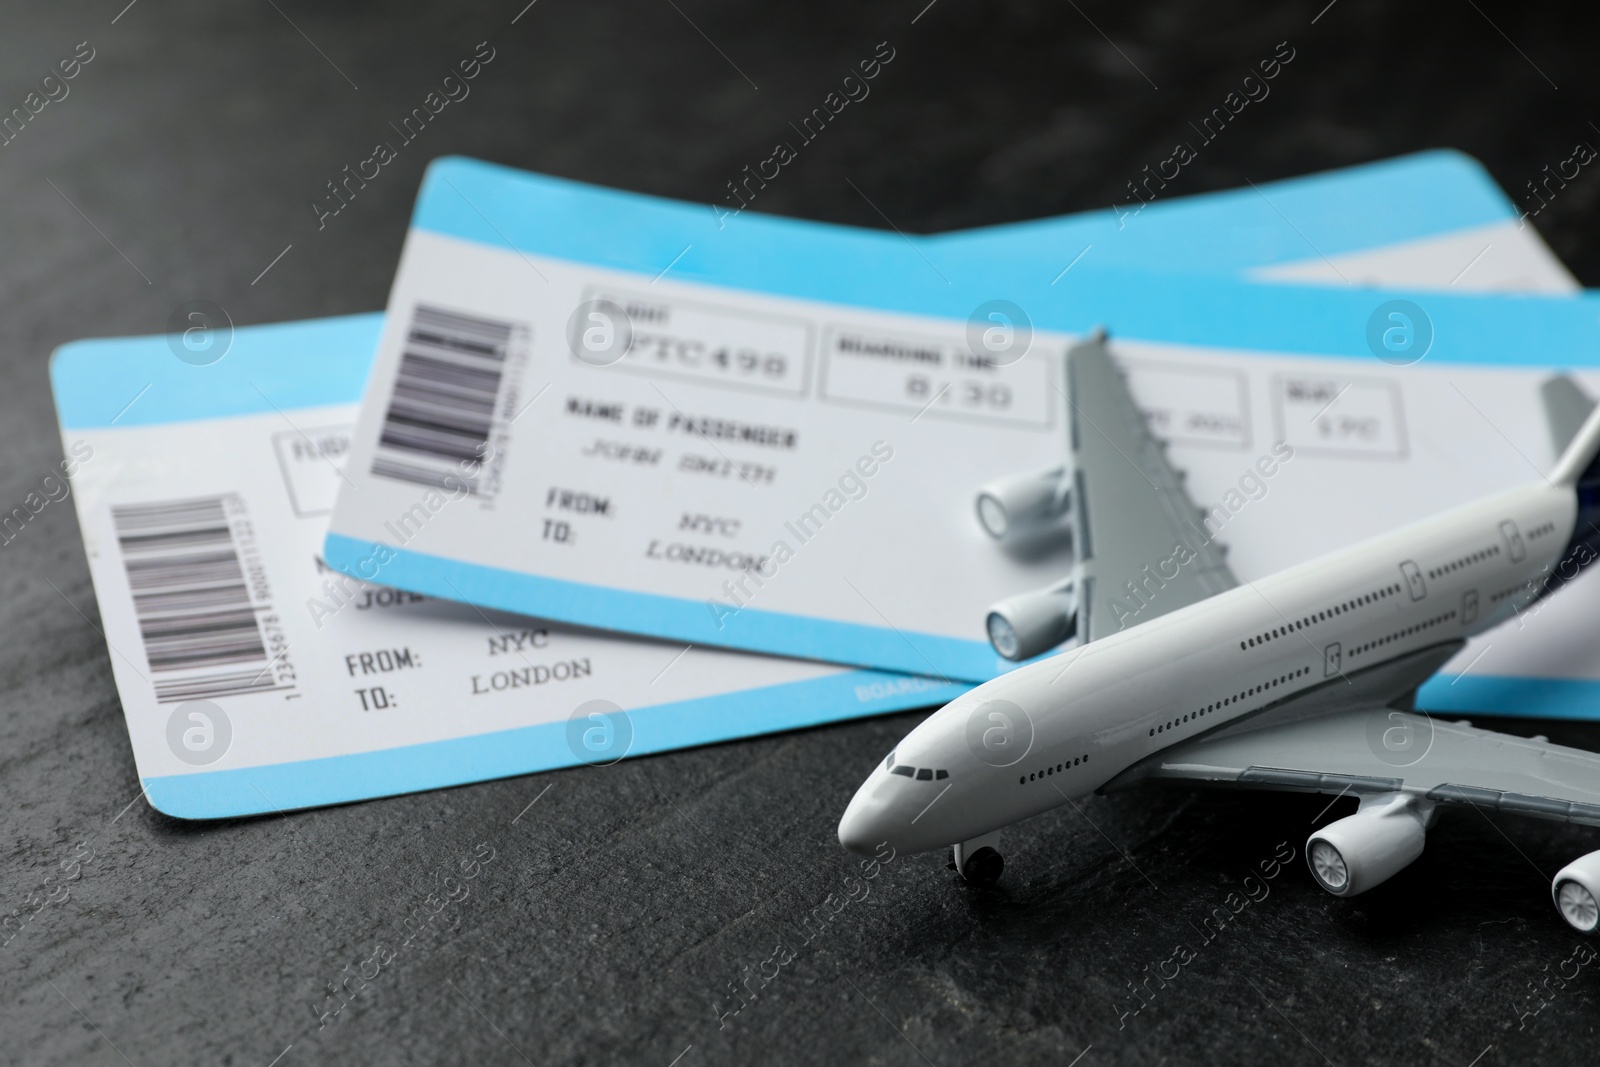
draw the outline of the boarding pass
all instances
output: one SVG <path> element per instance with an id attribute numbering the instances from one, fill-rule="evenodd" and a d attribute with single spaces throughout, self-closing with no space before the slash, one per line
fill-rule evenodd
<path id="1" fill-rule="evenodd" d="M 1428 506 L 1467 498 L 1529 473 L 1496 436 L 1465 426 L 1447 379 L 1487 383 L 1479 406 L 1506 431 L 1537 441 L 1543 429 L 1517 403 L 1536 403 L 1536 383 L 1519 394 L 1493 376 L 1532 380 L 1536 371 L 1463 369 L 1590 349 L 1600 336 L 1590 298 L 1513 299 L 1399 296 L 1083 269 L 1065 286 L 1016 279 L 1000 287 L 936 268 L 917 247 L 875 241 L 855 247 L 714 232 L 687 215 L 462 161 L 432 168 L 409 236 L 326 546 L 330 564 L 401 588 L 613 630 L 972 681 L 1006 670 L 983 637 L 985 608 L 999 598 L 1059 579 L 1061 558 L 1008 556 L 987 543 L 971 508 L 976 488 L 1005 474 L 1059 464 L 1065 447 L 1061 353 L 1097 322 L 1109 324 L 1138 399 L 1189 468 L 1197 500 L 1215 500 L 1279 440 L 1306 453 L 1280 485 L 1299 484 L 1321 501 L 1317 522 L 1340 544 Z M 1230 532 L 1242 576 L 1264 573 L 1312 550 L 1303 508 L 1264 507 Z M 1368 350 L 1372 323 L 1386 324 L 1389 304 L 1406 305 L 1427 359 Z M 1306 439 L 1298 420 L 1339 440 Z"/>
<path id="2" fill-rule="evenodd" d="M 348 453 L 358 394 L 376 341 L 380 315 L 238 329 L 222 361 L 197 368 L 179 360 L 165 338 L 85 341 L 61 349 L 52 369 L 83 537 L 141 781 L 153 806 L 182 818 L 216 818 L 341 802 L 587 763 L 918 706 L 951 698 L 964 688 L 944 682 L 590 632 L 357 581 L 328 568 L 320 558 L 322 535 Z"/>

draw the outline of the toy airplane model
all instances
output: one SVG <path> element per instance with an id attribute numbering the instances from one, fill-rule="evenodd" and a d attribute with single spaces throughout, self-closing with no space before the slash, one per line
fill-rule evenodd
<path id="1" fill-rule="evenodd" d="M 953 865 L 969 882 L 993 882 L 1004 865 L 997 848 L 1000 828 L 1087 795 L 1154 781 L 1355 795 L 1360 809 L 1312 833 L 1305 852 L 1315 880 L 1336 896 L 1352 896 L 1379 885 L 1418 857 L 1439 808 L 1456 804 L 1600 827 L 1600 755 L 1432 719 L 1408 711 L 1415 689 L 1475 635 L 1496 626 L 1574 577 L 1600 546 L 1600 414 L 1569 379 L 1556 379 L 1544 389 L 1553 432 L 1567 446 L 1547 479 L 1476 502 L 1247 584 L 1234 577 L 1110 360 L 1102 334 L 1067 353 L 1071 453 L 1064 468 L 997 484 L 979 494 L 979 521 L 996 538 L 1014 537 L 1026 521 L 1069 520 L 1077 559 L 1070 582 L 998 603 L 987 618 L 992 644 L 1006 658 L 1025 660 L 1076 636 L 1079 645 L 984 684 L 937 711 L 909 734 L 861 785 L 838 826 L 843 847 L 867 855 L 883 841 L 906 853 L 952 846 Z M 1600 923 L 1600 850 L 1568 864 L 1553 879 L 1554 902 L 1568 923 L 1586 933 Z"/>

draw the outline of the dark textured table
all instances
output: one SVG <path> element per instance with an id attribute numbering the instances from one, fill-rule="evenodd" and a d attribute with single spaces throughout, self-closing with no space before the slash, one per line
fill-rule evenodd
<path id="1" fill-rule="evenodd" d="M 833 837 L 838 813 L 871 764 L 918 719 L 912 714 L 586 769 L 281 817 L 187 826 L 142 803 L 71 505 L 58 503 L 0 549 L 0 913 L 9 913 L 73 857 L 82 876 L 0 950 L 0 1061 L 82 1064 L 396 1062 L 879 1063 L 1493 1063 L 1593 1061 L 1600 977 L 1591 965 L 1569 980 L 1576 940 L 1549 905 L 1548 876 L 1598 841 L 1583 830 L 1457 813 L 1440 821 L 1420 862 L 1368 897 L 1337 902 L 1312 885 L 1298 854 L 1325 798 L 1156 792 L 1095 799 L 1036 819 L 1008 837 L 1006 879 L 990 892 L 964 888 L 935 856 L 896 858 L 867 883 Z M 1275 6 L 1077 3 L 792 4 L 781 10 L 700 0 L 651 0 L 624 8 L 555 0 L 439 5 L 103 2 L 10 6 L 0 17 L 0 114 L 20 105 L 42 76 L 86 42 L 94 58 L 0 149 L 0 503 L 9 511 L 61 458 L 45 371 L 50 349 L 77 337 L 158 332 L 179 303 L 213 299 L 241 325 L 381 308 L 423 164 L 452 151 L 577 179 L 705 202 L 881 39 L 898 51 L 866 102 L 762 193 L 762 210 L 881 227 L 852 181 L 905 232 L 925 232 L 1101 207 L 1279 40 L 1297 47 L 1294 77 L 1184 173 L 1180 194 L 1261 181 L 1442 145 L 1475 153 L 1514 194 L 1580 140 L 1600 141 L 1589 27 L 1500 0 L 1395 5 L 1353 0 Z M 320 232 L 311 203 L 461 58 L 487 39 L 497 54 L 472 88 Z M 1533 221 L 1583 280 L 1600 281 L 1593 221 L 1600 176 L 1582 174 Z M 469 896 L 432 913 L 440 873 L 478 856 Z M 1600 727 L 1521 722 L 1505 727 L 1600 748 Z"/>

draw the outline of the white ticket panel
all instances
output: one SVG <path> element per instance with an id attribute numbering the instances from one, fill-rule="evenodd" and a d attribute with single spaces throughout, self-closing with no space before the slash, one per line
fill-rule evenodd
<path id="1" fill-rule="evenodd" d="M 1558 351 L 1573 359 L 1596 349 L 1593 298 L 1502 298 L 1257 285 L 1076 267 L 1065 282 L 974 279 L 911 244 L 850 247 L 776 233 L 722 233 L 690 208 L 584 189 L 454 159 L 433 167 L 407 244 L 326 545 L 330 564 L 402 588 L 628 632 L 973 681 L 1006 669 L 983 638 L 984 611 L 995 599 L 1059 580 L 1070 555 L 1004 553 L 987 540 L 972 513 L 975 488 L 1002 475 L 1060 464 L 1065 428 L 1061 354 L 1092 325 L 1108 325 L 1135 395 L 1184 467 L 1198 504 L 1229 503 L 1233 568 L 1247 579 L 1531 476 L 1551 457 L 1536 390 Z M 1282 442 L 1295 455 L 1266 493 L 1254 487 L 1253 461 Z"/>

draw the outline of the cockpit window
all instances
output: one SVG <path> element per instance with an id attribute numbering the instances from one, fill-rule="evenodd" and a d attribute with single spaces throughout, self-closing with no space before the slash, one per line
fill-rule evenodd
<path id="1" fill-rule="evenodd" d="M 919 781 L 942 780 L 949 778 L 949 771 L 944 769 L 916 768 L 903 764 L 897 765 L 893 762 L 892 752 L 886 764 L 891 773 L 911 778 Z"/>

